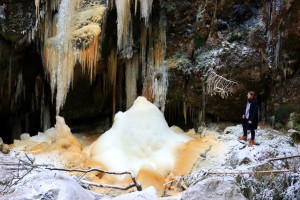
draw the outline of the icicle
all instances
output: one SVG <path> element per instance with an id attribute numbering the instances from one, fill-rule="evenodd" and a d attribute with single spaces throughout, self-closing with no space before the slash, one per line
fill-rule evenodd
<path id="1" fill-rule="evenodd" d="M 40 92 L 43 91 L 43 81 L 41 77 L 39 76 L 37 76 L 35 82 L 35 93 L 34 91 L 35 97 L 34 102 L 36 103 L 32 103 L 33 109 L 32 107 L 33 112 L 35 109 L 38 109 L 41 95 Z"/>
<path id="2" fill-rule="evenodd" d="M 106 6 L 110 9 L 112 9 L 114 6 L 114 0 L 107 0 L 106 2 Z"/>
<path id="3" fill-rule="evenodd" d="M 141 35 L 141 40 L 140 38 L 141 44 L 140 57 L 142 68 L 142 78 L 144 79 L 146 75 L 146 65 L 147 67 L 146 58 L 146 53 L 147 37 L 147 28 L 144 26 L 142 26 Z"/>
<path id="4" fill-rule="evenodd" d="M 83 72 L 87 69 L 90 76 L 91 83 L 96 74 L 96 68 L 98 59 L 99 39 L 100 33 L 101 31 L 99 25 L 94 24 L 96 25 L 91 24 L 91 25 L 84 26 L 84 27 L 78 30 L 73 33 L 73 37 L 79 37 L 80 39 L 80 35 L 89 35 L 92 39 L 85 44 L 88 47 L 84 49 L 76 51 L 76 58 L 77 56 L 80 63 L 81 63 Z"/>
<path id="5" fill-rule="evenodd" d="M 160 16 L 159 26 L 153 28 L 151 24 L 149 24 L 148 33 L 148 38 L 149 42 L 147 52 L 147 74 L 144 83 L 143 90 L 143 94 L 147 99 L 152 102 L 164 112 L 165 108 L 165 102 L 168 85 L 168 78 L 167 67 L 164 65 L 162 65 L 165 57 L 166 41 L 166 37 L 165 32 L 166 22 L 165 18 L 162 13 Z M 143 45 L 148 45 L 143 40 L 146 36 L 146 31 L 142 30 L 142 34 L 141 38 L 142 48 L 141 53 L 142 61 L 143 63 Z M 151 95 L 151 100 L 149 100 L 149 95 Z"/>
<path id="6" fill-rule="evenodd" d="M 143 95 L 148 101 L 153 103 L 153 98 L 152 83 L 152 77 L 150 76 L 146 76 L 148 77 L 145 77 L 143 84 Z"/>
<path id="7" fill-rule="evenodd" d="M 286 82 L 287 74 L 287 68 L 283 68 L 283 77 Z"/>
<path id="8" fill-rule="evenodd" d="M 127 60 L 126 63 L 126 97 L 127 101 L 126 104 L 126 108 L 129 109 L 133 104 L 133 103 L 137 96 L 137 88 L 138 70 L 139 65 L 138 62 L 138 56 L 136 53 L 131 60 Z"/>
<path id="9" fill-rule="evenodd" d="M 187 108 L 185 100 L 183 103 L 183 113 L 184 117 L 185 125 L 187 124 Z"/>
<path id="10" fill-rule="evenodd" d="M 269 117 L 269 120 L 272 127 L 274 127 L 275 123 L 275 116 L 273 115 Z"/>
<path id="11" fill-rule="evenodd" d="M 275 67 L 277 68 L 279 65 L 280 57 L 281 41 L 281 34 L 279 30 L 278 31 L 277 40 L 275 50 Z"/>
<path id="12" fill-rule="evenodd" d="M 40 127 L 41 127 L 43 131 L 45 131 L 51 127 L 50 114 L 49 106 L 45 105 L 45 92 L 43 87 L 42 97 L 41 99 L 40 116 Z"/>
<path id="13" fill-rule="evenodd" d="M 40 15 L 40 0 L 35 0 L 36 14 L 36 21 L 35 26 L 37 27 L 39 23 Z"/>
<path id="14" fill-rule="evenodd" d="M 9 70 L 8 75 L 8 97 L 12 96 L 11 95 L 12 83 L 12 73 L 14 65 L 13 63 L 14 59 L 13 53 L 12 52 L 9 60 L 9 67 L 8 72 Z"/>
<path id="15" fill-rule="evenodd" d="M 152 6 L 153 0 L 139 0 L 140 2 L 140 7 L 141 17 L 144 18 L 145 22 L 146 27 L 148 25 L 149 17 L 152 11 Z M 137 0 L 136 1 L 137 3 Z"/>
<path id="16" fill-rule="evenodd" d="M 117 41 L 118 46 L 118 50 L 123 52 L 124 57 L 128 58 L 128 59 L 132 57 L 132 42 L 133 44 L 132 37 L 132 33 L 131 16 L 130 5 L 131 1 L 129 0 L 115 0 L 116 7 L 117 11 L 117 21 L 118 39 L 118 43 Z"/>
<path id="17" fill-rule="evenodd" d="M 148 46 L 146 58 L 147 58 L 147 68 L 146 75 L 152 74 L 151 73 L 154 67 L 154 49 L 153 45 L 154 46 L 153 42 L 154 38 L 152 38 L 152 33 L 153 27 L 152 29 L 152 24 L 149 24 L 148 31 Z"/>
<path id="18" fill-rule="evenodd" d="M 159 26 L 157 31 L 157 36 L 154 36 L 158 38 L 159 39 L 155 40 L 154 49 L 154 65 L 156 68 L 161 65 L 165 58 L 166 46 L 166 19 L 164 15 L 162 13 L 160 16 Z"/>
<path id="19" fill-rule="evenodd" d="M 135 0 L 135 16 L 137 12 L 138 3 L 138 0 Z"/>
<path id="20" fill-rule="evenodd" d="M 46 15 L 45 24 L 51 25 L 46 27 L 44 35 L 45 41 L 45 46 L 44 51 L 46 67 L 50 81 L 50 83 L 52 94 L 52 101 L 55 94 L 56 94 L 56 111 L 57 115 L 64 104 L 67 96 L 67 93 L 73 81 L 74 67 L 77 60 L 81 63 L 83 72 L 87 71 L 89 74 L 91 83 L 96 74 L 96 68 L 98 59 L 99 47 L 99 42 L 101 30 L 100 26 L 102 22 L 106 9 L 103 5 L 94 6 L 86 10 L 80 12 L 76 12 L 76 9 L 79 5 L 79 1 L 75 0 L 62 0 L 58 14 L 58 16 L 53 18 L 53 22 L 51 16 Z M 55 23 L 57 18 L 57 23 L 56 27 L 51 23 Z"/>
<path id="21" fill-rule="evenodd" d="M 43 131 L 44 131 L 48 130 L 51 126 L 50 115 L 50 111 L 48 106 L 44 108 L 43 117 Z"/>
<path id="22" fill-rule="evenodd" d="M 276 0 L 276 14 L 279 15 L 280 11 L 283 6 L 283 4 L 282 0 Z"/>
<path id="23" fill-rule="evenodd" d="M 161 109 L 162 112 L 164 112 L 165 108 L 165 102 L 167 93 L 168 83 L 168 74 L 167 67 L 163 65 L 155 71 L 153 75 L 152 86 L 152 94 L 153 102 L 157 107 Z"/>
<path id="24" fill-rule="evenodd" d="M 72 24 L 72 20 L 74 15 L 75 10 L 75 6 L 72 0 L 62 0 L 58 14 L 57 33 L 56 38 L 52 38 L 48 40 L 48 46 L 46 47 L 45 56 L 47 63 L 46 67 L 50 75 L 50 82 L 51 87 L 52 95 L 54 95 L 56 89 L 56 112 L 58 116 L 59 112 L 63 105 L 66 99 L 66 95 L 69 89 L 71 81 L 72 83 L 75 60 L 74 56 L 71 55 L 72 49 L 69 36 L 71 31 Z"/>
<path id="25" fill-rule="evenodd" d="M 22 72 L 18 72 L 20 73 L 18 74 L 17 79 L 14 96 L 13 95 L 13 100 L 11 102 L 11 110 L 14 110 L 20 101 L 21 96 L 23 91 L 24 91 L 24 87 L 23 78 Z"/>
<path id="26" fill-rule="evenodd" d="M 116 85 L 117 67 L 117 55 L 114 49 L 110 53 L 108 60 L 108 71 L 110 79 L 110 81 L 112 85 L 113 89 L 113 117 L 116 111 L 116 94 L 117 90 Z"/>

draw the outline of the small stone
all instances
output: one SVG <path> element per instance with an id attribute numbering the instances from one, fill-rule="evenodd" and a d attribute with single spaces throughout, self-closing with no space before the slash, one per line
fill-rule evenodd
<path id="1" fill-rule="evenodd" d="M 3 142 L 3 147 L 1 151 L 5 154 L 8 154 L 10 152 L 10 148 L 8 144 L 4 144 Z"/>
<path id="2" fill-rule="evenodd" d="M 24 133 L 20 135 L 20 138 L 22 141 L 27 140 L 31 137 L 30 136 L 28 133 Z"/>
<path id="3" fill-rule="evenodd" d="M 252 161 L 247 157 L 246 157 L 238 164 L 241 165 L 246 165 L 251 163 Z"/>
<path id="4" fill-rule="evenodd" d="M 294 143 L 299 144 L 300 142 L 300 133 L 298 132 L 294 132 L 289 136 L 293 139 Z"/>

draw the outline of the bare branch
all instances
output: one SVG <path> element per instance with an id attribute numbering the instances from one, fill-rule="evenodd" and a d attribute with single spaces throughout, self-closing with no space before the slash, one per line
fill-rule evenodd
<path id="1" fill-rule="evenodd" d="M 218 93 L 222 98 L 226 98 L 229 96 L 227 95 L 233 94 L 236 90 L 238 85 L 237 82 L 232 81 L 225 78 L 224 77 L 217 74 L 212 70 L 210 70 L 207 75 L 207 81 L 206 79 L 207 89 L 207 94 L 214 95 Z"/>
<path id="2" fill-rule="evenodd" d="M 136 186 L 134 183 L 131 183 L 127 185 L 121 186 L 112 185 L 106 184 L 98 184 L 91 182 L 83 180 L 80 180 L 81 183 L 86 184 L 90 186 L 92 186 L 104 188 L 111 188 L 115 189 L 126 190 Z"/>
<path id="3" fill-rule="evenodd" d="M 27 159 L 31 162 L 30 163 L 26 161 L 19 159 L 18 163 L 3 163 L 0 165 L 8 166 L 6 169 L 11 170 L 13 175 L 11 179 L 8 182 L 3 190 L 1 191 L 0 192 L 3 193 L 9 188 L 16 184 L 20 181 L 27 175 L 33 171 L 33 169 L 37 168 L 37 166 L 33 165 L 32 161 L 26 154 Z M 13 168 L 8 168 L 10 167 L 9 166 L 17 166 Z M 27 171 L 25 173 L 21 172 L 23 171 Z M 16 174 L 13 174 L 13 172 L 16 172 Z"/>
<path id="4" fill-rule="evenodd" d="M 126 190 L 133 187 L 136 187 L 138 191 L 141 191 L 142 189 L 141 185 L 138 183 L 133 173 L 131 172 L 112 172 L 95 168 L 90 168 L 86 170 L 78 169 L 71 169 L 55 168 L 47 167 L 50 165 L 34 165 L 34 160 L 30 159 L 27 155 L 26 158 L 30 161 L 20 159 L 17 163 L 8 162 L 6 163 L 1 163 L 0 165 L 6 166 L 5 167 L 5 169 L 14 172 L 18 173 L 12 177 L 9 181 L 6 186 L 1 192 L 3 192 L 10 187 L 17 184 L 17 183 L 32 171 L 35 169 L 39 168 L 43 168 L 49 170 L 61 171 L 70 172 L 79 172 L 83 173 L 78 180 L 81 185 L 88 184 L 86 185 L 93 186 L 107 188 L 111 188 L 115 189 Z M 90 172 L 94 172 L 94 171 L 108 174 L 117 175 L 125 175 L 127 174 L 131 176 L 132 181 L 133 182 L 127 185 L 121 186 L 120 186 L 104 184 L 98 184 L 87 181 L 81 179 L 84 175 Z"/>
<path id="5" fill-rule="evenodd" d="M 242 171 L 226 172 L 209 172 L 206 174 L 255 174 L 268 173 L 272 174 L 273 173 L 281 173 L 292 172 L 296 172 L 293 170 L 268 170 L 266 171 Z"/>
<path id="6" fill-rule="evenodd" d="M 34 161 L 35 160 L 31 159 L 25 152 L 25 155 L 32 165 L 33 165 Z"/>
<path id="7" fill-rule="evenodd" d="M 293 156 L 283 157 L 271 159 L 267 160 L 269 161 L 274 161 L 279 160 L 288 159 L 300 157 L 300 155 L 297 155 Z"/>
<path id="8" fill-rule="evenodd" d="M 90 168 L 86 170 L 80 169 L 71 169 L 55 168 L 51 168 L 47 167 L 44 169 L 60 171 L 74 172 L 78 172 L 87 173 L 95 171 L 108 174 L 119 175 L 123 175 L 128 174 L 130 175 L 133 182 L 133 186 L 129 185 L 129 187 L 130 188 L 134 186 L 136 186 L 137 190 L 139 191 L 143 190 L 142 189 L 141 185 L 137 182 L 135 177 L 133 173 L 131 172 L 113 172 L 99 169 L 95 168 Z M 118 189 L 118 186 L 114 186 L 114 188 Z M 92 185 L 94 186 L 99 185 L 97 184 Z M 125 188 L 128 187 L 128 186 L 123 187 Z M 123 188 L 121 185 L 120 188 Z M 99 186 L 97 187 L 101 187 L 103 186 Z M 83 181 L 81 180 L 80 180 L 81 182 Z M 102 185 L 102 184 L 98 184 L 100 185 Z"/>

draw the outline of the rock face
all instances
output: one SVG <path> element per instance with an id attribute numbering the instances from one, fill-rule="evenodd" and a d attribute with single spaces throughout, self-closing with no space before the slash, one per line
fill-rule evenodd
<path id="1" fill-rule="evenodd" d="M 295 106 L 295 101 L 300 102 L 298 89 L 300 83 L 296 83 L 299 78 L 299 50 L 295 50 L 299 47 L 299 32 L 295 33 L 294 28 L 299 25 L 299 15 L 296 11 L 300 5 L 297 1 L 232 1 L 226 0 L 221 2 L 207 1 L 195 1 L 192 6 L 187 0 L 184 4 L 177 1 L 168 2 L 166 6 L 168 22 L 167 33 L 168 33 L 169 55 L 168 62 L 171 67 L 170 84 L 168 95 L 167 116 L 170 112 L 169 120 L 177 123 L 185 118 L 189 118 L 197 122 L 205 104 L 205 111 L 212 120 L 240 120 L 240 116 L 243 111 L 247 91 L 253 90 L 257 93 L 260 104 L 260 119 L 268 121 L 275 118 L 276 123 L 280 121 L 284 126 L 290 112 L 299 112 L 299 106 Z M 229 80 L 235 81 L 239 87 L 224 99 L 221 92 L 211 95 L 207 90 L 207 78 L 211 69 L 219 75 Z M 286 107 L 290 108 L 283 120 L 277 117 Z M 183 117 L 184 113 L 190 113 L 188 117 Z M 179 112 L 174 111 L 174 107 L 179 108 Z"/>
<path id="2" fill-rule="evenodd" d="M 167 63 L 169 67 L 169 86 L 165 114 L 169 124 L 175 124 L 187 128 L 195 127 L 204 120 L 208 122 L 214 120 L 238 121 L 243 111 L 247 91 L 253 90 L 257 93 L 260 104 L 260 119 L 285 126 L 291 112 L 299 112 L 300 93 L 299 88 L 299 26 L 300 16 L 298 12 L 300 8 L 300 2 L 295 0 L 288 1 L 260 0 L 230 0 L 214 1 L 188 0 L 184 1 L 174 0 L 155 0 L 153 4 L 153 10 L 159 9 L 166 15 Z M 36 9 L 33 1 L 21 0 L 12 2 L 5 0 L 0 2 L 0 83 L 0 119 L 5 126 L 0 127 L 1 136 L 7 143 L 18 136 L 20 132 L 29 132 L 33 134 L 54 123 L 55 109 L 51 97 L 50 86 L 44 72 L 45 61 L 39 48 L 40 39 L 34 38 L 30 43 L 26 42 L 36 24 Z M 116 9 L 110 9 L 107 15 L 107 24 L 102 30 L 107 37 L 102 42 L 102 55 L 94 82 L 90 85 L 88 78 L 82 74 L 81 70 L 75 67 L 75 77 L 73 88 L 69 93 L 64 108 L 60 114 L 66 118 L 67 123 L 76 125 L 81 122 L 90 127 L 95 127 L 97 119 L 111 118 L 113 110 L 112 101 L 115 92 L 109 90 L 108 78 L 110 74 L 107 66 L 109 62 L 108 56 L 112 45 L 116 45 L 117 28 L 112 26 L 116 20 Z M 120 109 L 124 107 L 126 95 L 124 85 L 124 58 L 120 57 L 117 61 L 120 72 L 117 76 L 119 100 L 117 99 Z M 215 81 L 209 81 L 213 72 L 228 81 L 220 85 Z M 137 87 L 138 93 L 143 93 L 140 79 Z M 140 43 L 136 42 L 134 49 L 139 49 Z M 52 15 L 54 19 L 57 12 L 54 8 Z M 235 82 L 229 87 L 225 87 L 230 81 Z M 135 24 L 137 32 L 142 28 Z M 215 92 L 208 91 L 211 86 Z"/>
<path id="3" fill-rule="evenodd" d="M 21 40 L 25 39 L 25 38 L 31 29 L 35 24 L 35 6 L 33 1 L 23 0 L 18 0 L 13 2 L 5 0 L 3 0 L 0 4 L 0 22 L 1 26 L 0 33 L 1 39 L 15 43 L 17 43 Z"/>

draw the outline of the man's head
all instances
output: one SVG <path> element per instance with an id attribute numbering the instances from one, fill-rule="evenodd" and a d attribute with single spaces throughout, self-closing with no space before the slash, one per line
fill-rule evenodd
<path id="1" fill-rule="evenodd" d="M 250 91 L 247 93 L 247 97 L 249 100 L 253 100 L 254 99 L 256 95 L 254 91 Z"/>

